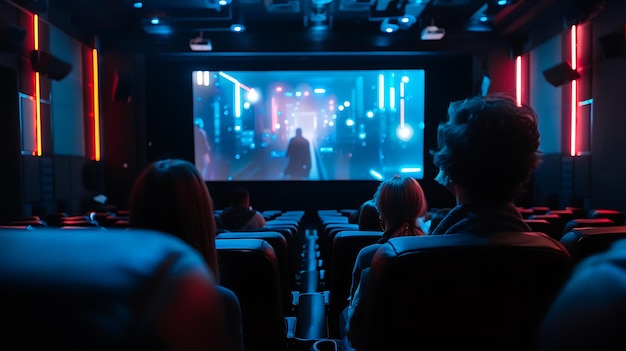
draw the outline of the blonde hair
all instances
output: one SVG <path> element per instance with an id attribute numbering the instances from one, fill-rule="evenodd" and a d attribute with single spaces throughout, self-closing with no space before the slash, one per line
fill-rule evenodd
<path id="1" fill-rule="evenodd" d="M 417 224 L 418 217 L 423 217 L 427 215 L 427 205 L 424 192 L 417 180 L 410 177 L 395 176 L 384 181 L 379 187 L 374 197 L 375 202 L 381 217 L 384 221 L 386 226 L 385 231 L 393 231 L 391 237 L 410 235 L 425 235 L 422 230 Z"/>

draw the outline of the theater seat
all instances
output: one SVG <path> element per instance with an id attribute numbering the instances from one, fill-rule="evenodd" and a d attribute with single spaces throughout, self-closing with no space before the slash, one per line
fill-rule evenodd
<path id="1" fill-rule="evenodd" d="M 35 230 L 0 229 L 0 302 L 0 349 L 129 350 L 177 350 L 226 349 L 224 338 L 224 318 L 212 274 L 199 254 L 181 240 L 172 236 L 149 230 L 63 230 L 56 228 L 39 228 Z"/>
<path id="2" fill-rule="evenodd" d="M 328 320 L 331 338 L 339 338 L 342 334 L 340 331 L 340 315 L 343 310 L 348 304 L 347 298 L 350 294 L 350 289 L 352 281 L 352 273 L 357 255 L 362 248 L 369 245 L 377 242 L 382 236 L 382 231 L 368 231 L 349 230 L 339 232 L 333 240 L 332 252 L 329 273 L 325 276 L 328 280 L 329 302 L 329 311 Z"/>
<path id="3" fill-rule="evenodd" d="M 247 232 L 231 232 L 221 233 L 215 237 L 218 239 L 259 239 L 264 240 L 270 244 L 274 250 L 279 268 L 279 274 L 281 290 L 281 299 L 285 315 L 291 315 L 292 310 L 291 287 L 293 286 L 295 277 L 290 277 L 289 271 L 288 249 L 286 239 L 281 233 L 273 231 L 260 232 L 256 231 L 251 231 Z"/>
<path id="4" fill-rule="evenodd" d="M 575 228 L 566 233 L 560 240 L 570 253 L 575 263 L 579 262 L 586 257 L 608 250 L 613 243 L 618 240 L 626 237 L 626 226 L 609 226 L 605 227 L 595 227 Z"/>
<path id="5" fill-rule="evenodd" d="M 617 210 L 609 209 L 593 209 L 588 212 L 587 218 L 608 218 L 614 221 L 618 225 L 622 225 L 626 224 L 626 214 L 621 211 Z"/>
<path id="6" fill-rule="evenodd" d="M 216 243 L 221 271 L 220 284 L 234 292 L 238 298 L 241 306 L 244 342 L 246 351 L 266 350 L 282 351 L 286 350 L 288 339 L 293 338 L 292 334 L 295 327 L 295 318 L 285 317 L 282 307 L 278 264 L 275 252 L 269 243 L 261 239 L 218 239 Z M 289 322 L 290 328 L 286 327 Z"/>
<path id="7" fill-rule="evenodd" d="M 619 225 L 608 218 L 579 218 L 575 219 L 572 219 L 566 223 L 563 229 L 563 235 L 572 230 L 577 228 L 590 227 L 603 227 L 614 226 Z"/>
<path id="8" fill-rule="evenodd" d="M 394 238 L 380 248 L 373 259 L 369 287 L 363 301 L 365 321 L 360 327 L 360 338 L 354 346 L 359 350 L 533 350 L 542 316 L 571 272 L 572 262 L 567 250 L 557 241 L 542 233 L 528 232 L 507 232 L 484 235 L 460 234 L 449 235 Z"/>

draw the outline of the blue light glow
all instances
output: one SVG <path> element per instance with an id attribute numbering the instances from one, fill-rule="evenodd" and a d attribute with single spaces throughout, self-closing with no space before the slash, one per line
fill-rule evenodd
<path id="1" fill-rule="evenodd" d="M 369 174 L 374 178 L 377 180 L 381 181 L 383 180 L 383 176 L 378 172 L 376 170 L 370 169 Z"/>
<path id="2" fill-rule="evenodd" d="M 134 2 L 133 5 L 133 7 L 139 9 L 143 7 L 143 3 L 141 2 Z"/>

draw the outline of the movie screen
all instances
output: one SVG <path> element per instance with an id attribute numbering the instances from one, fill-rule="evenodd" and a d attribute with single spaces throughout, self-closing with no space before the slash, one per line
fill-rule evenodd
<path id="1" fill-rule="evenodd" d="M 194 117 L 195 164 L 206 181 L 249 181 L 298 180 L 316 181 L 333 180 L 381 180 L 400 173 L 419 179 L 423 179 L 424 137 L 424 103 L 425 71 L 420 69 L 394 70 L 208 71 L 196 71 L 192 73 Z"/>

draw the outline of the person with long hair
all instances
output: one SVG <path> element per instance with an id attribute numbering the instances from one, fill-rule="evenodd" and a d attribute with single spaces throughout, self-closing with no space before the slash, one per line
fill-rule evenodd
<path id="1" fill-rule="evenodd" d="M 181 239 L 200 253 L 215 276 L 217 282 L 219 282 L 219 272 L 218 257 L 215 243 L 216 227 L 213 209 L 213 202 L 207 187 L 195 166 L 188 161 L 176 159 L 165 159 L 150 164 L 137 178 L 131 191 L 129 221 L 130 227 L 153 229 L 173 235 Z M 239 301 L 232 291 L 218 285 L 218 292 L 229 318 L 227 328 L 231 344 L 228 350 L 243 350 L 243 341 Z"/>

